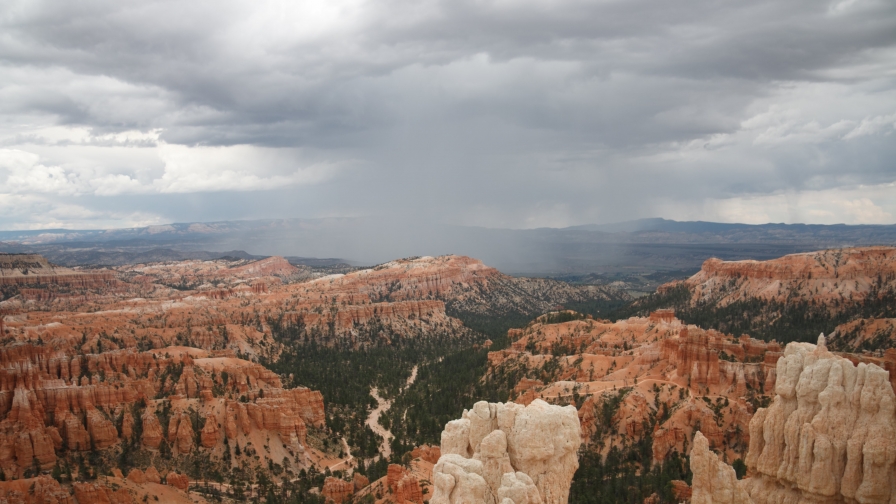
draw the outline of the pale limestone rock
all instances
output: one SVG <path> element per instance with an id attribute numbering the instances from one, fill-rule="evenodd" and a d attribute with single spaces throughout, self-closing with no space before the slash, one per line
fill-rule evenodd
<path id="1" fill-rule="evenodd" d="M 471 502 L 483 502 L 491 504 L 504 504 L 509 501 L 514 504 L 533 503 L 558 504 L 567 502 L 572 477 L 578 467 L 577 451 L 581 443 L 581 430 L 577 413 L 574 407 L 551 406 L 539 399 L 526 406 L 513 403 L 500 404 L 478 403 L 460 419 L 449 422 L 442 433 L 441 456 L 433 471 L 433 479 L 436 490 L 431 504 Z M 478 485 L 482 481 L 482 500 L 464 500 L 480 490 Z"/>
<path id="2" fill-rule="evenodd" d="M 470 420 L 463 418 L 458 420 L 454 420 L 447 423 L 441 435 L 441 452 L 443 455 L 448 454 L 456 454 L 468 458 L 471 456 L 469 449 Z"/>
<path id="3" fill-rule="evenodd" d="M 479 446 L 478 458 L 482 462 L 483 470 L 481 474 L 488 484 L 490 489 L 496 489 L 500 487 L 505 473 L 513 473 L 515 471 L 510 462 L 510 458 L 507 452 L 507 436 L 503 431 L 495 430 L 483 438 Z"/>
<path id="4" fill-rule="evenodd" d="M 523 472 L 510 472 L 503 475 L 501 485 L 498 489 L 498 498 L 502 504 L 509 502 L 513 504 L 542 504 L 542 500 L 537 488 L 531 478 Z"/>
<path id="5" fill-rule="evenodd" d="M 466 458 L 457 454 L 443 454 L 433 469 L 433 483 L 435 487 L 434 493 L 430 503 L 434 504 L 485 503 L 489 494 L 488 486 L 481 474 L 483 470 L 481 461 Z"/>
<path id="6" fill-rule="evenodd" d="M 693 441 L 694 445 L 690 457 L 690 464 L 693 475 L 693 491 L 690 504 L 752 504 L 752 501 L 743 488 L 739 484 L 734 469 L 720 460 L 716 454 L 710 451 L 708 441 L 699 430 L 695 435 Z"/>
<path id="7" fill-rule="evenodd" d="M 750 422 L 750 444 L 746 462 L 752 477 L 737 483 L 758 504 L 814 502 L 874 504 L 896 503 L 896 397 L 890 384 L 888 372 L 874 365 L 854 364 L 827 351 L 823 335 L 817 345 L 791 343 L 777 364 L 776 396 L 768 409 L 760 409 Z M 719 497 L 715 487 L 707 487 L 707 465 L 699 465 L 694 470 L 694 495 L 712 495 L 699 503 L 728 502 Z"/>

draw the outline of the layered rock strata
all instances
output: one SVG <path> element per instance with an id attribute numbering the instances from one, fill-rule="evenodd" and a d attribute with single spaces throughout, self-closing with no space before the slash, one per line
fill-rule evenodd
<path id="1" fill-rule="evenodd" d="M 510 348 L 489 353 L 489 372 L 497 381 L 524 373 L 514 388 L 515 402 L 526 405 L 539 398 L 551 402 L 574 402 L 578 404 L 584 442 L 605 455 L 613 448 L 624 449 L 627 443 L 651 436 L 654 460 L 659 463 L 674 455 L 688 453 L 693 436 L 699 426 L 714 448 L 723 450 L 730 460 L 744 457 L 749 441 L 749 422 L 755 410 L 774 389 L 777 371 L 776 362 L 782 354 L 780 345 L 743 336 L 737 337 L 683 323 L 670 311 L 654 312 L 648 317 L 635 317 L 614 322 L 590 318 L 570 311 L 546 314 L 524 328 L 509 330 Z M 610 420 L 604 415 L 608 406 L 614 411 Z"/>
<path id="2" fill-rule="evenodd" d="M 769 261 L 724 261 L 717 259 L 710 259 L 704 262 L 700 272 L 683 282 L 692 294 L 691 303 L 711 303 L 721 306 L 751 298 L 767 301 L 792 302 L 796 300 L 805 300 L 828 306 L 835 311 L 840 307 L 849 306 L 871 295 L 896 291 L 896 247 L 867 247 L 836 249 L 789 255 Z M 659 289 L 664 290 L 674 286 L 668 283 Z"/>
<path id="3" fill-rule="evenodd" d="M 577 413 L 574 407 L 552 406 L 540 400 L 536 400 L 527 406 L 511 403 L 504 404 L 481 402 L 475 404 L 472 410 L 465 411 L 461 419 L 449 422 L 441 434 L 441 456 L 433 470 L 433 482 L 435 490 L 430 504 L 438 504 L 478 502 L 500 504 L 544 503 L 558 504 L 567 502 L 572 477 L 578 467 L 577 450 L 581 443 L 581 430 Z"/>
<path id="4" fill-rule="evenodd" d="M 350 501 L 354 492 L 354 483 L 331 477 L 327 477 L 324 482 L 321 494 L 325 499 L 327 503 L 340 504 L 344 502 Z"/>
<path id="5" fill-rule="evenodd" d="M 71 347 L 25 344 L 0 348 L 0 468 L 7 478 L 21 477 L 36 464 L 41 469 L 51 469 L 57 462 L 57 456 L 69 452 L 106 449 L 135 436 L 134 423 L 141 422 L 139 442 L 146 448 L 157 451 L 164 440 L 175 454 L 188 454 L 197 449 L 223 450 L 225 439 L 244 442 L 250 433 L 260 431 L 278 436 L 284 446 L 299 454 L 303 451 L 308 426 L 323 427 L 325 415 L 321 393 L 304 388 L 284 389 L 278 375 L 255 363 L 235 358 L 207 357 L 193 358 L 173 347 L 156 353 L 125 349 L 96 354 L 77 355 Z M 159 409 L 171 406 L 171 415 L 164 432 Z M 190 415 L 192 410 L 204 420 L 201 430 L 194 431 Z"/>

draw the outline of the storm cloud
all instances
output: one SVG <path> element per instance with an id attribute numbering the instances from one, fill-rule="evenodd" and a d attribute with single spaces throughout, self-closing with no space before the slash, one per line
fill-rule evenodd
<path id="1" fill-rule="evenodd" d="M 791 1 L 441 1 L 140 1 L 47 2 L 10 0 L 0 5 L 0 228 L 102 228 L 189 221 L 290 217 L 363 217 L 493 227 L 558 227 L 656 216 L 733 222 L 892 223 L 896 218 L 896 4 L 889 0 Z"/>

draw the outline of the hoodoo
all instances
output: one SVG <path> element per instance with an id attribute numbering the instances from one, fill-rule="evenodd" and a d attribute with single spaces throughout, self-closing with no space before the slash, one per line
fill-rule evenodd
<path id="1" fill-rule="evenodd" d="M 744 503 L 767 504 L 786 502 L 812 502 L 882 504 L 891 502 L 896 494 L 896 399 L 886 371 L 873 364 L 853 363 L 828 351 L 821 335 L 818 344 L 790 343 L 777 364 L 776 396 L 768 409 L 759 409 L 750 423 L 750 445 L 746 463 L 752 477 L 739 481 L 734 478 L 734 471 L 709 451 L 709 444 L 703 436 L 696 437 L 691 459 L 694 503 Z"/>
<path id="2" fill-rule="evenodd" d="M 581 430 L 576 409 L 571 406 L 552 406 L 538 399 L 527 405 L 477 402 L 472 410 L 464 411 L 462 418 L 448 423 L 441 435 L 441 456 L 433 470 L 434 494 L 430 504 L 449 504 L 475 502 L 502 504 L 559 504 L 567 502 L 572 477 L 578 467 L 577 451 L 581 443 Z"/>

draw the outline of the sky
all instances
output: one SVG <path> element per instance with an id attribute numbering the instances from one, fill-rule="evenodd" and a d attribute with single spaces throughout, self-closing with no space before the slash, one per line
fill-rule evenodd
<path id="1" fill-rule="evenodd" d="M 560 227 L 649 217 L 727 222 L 896 223 L 896 3 L 891 0 L 643 0 L 575 1 L 509 0 L 139 1 L 46 2 L 38 0 L 6 0 L 0 4 L 0 229 L 95 229 L 183 222 L 270 218 L 362 217 L 502 228 Z"/>

